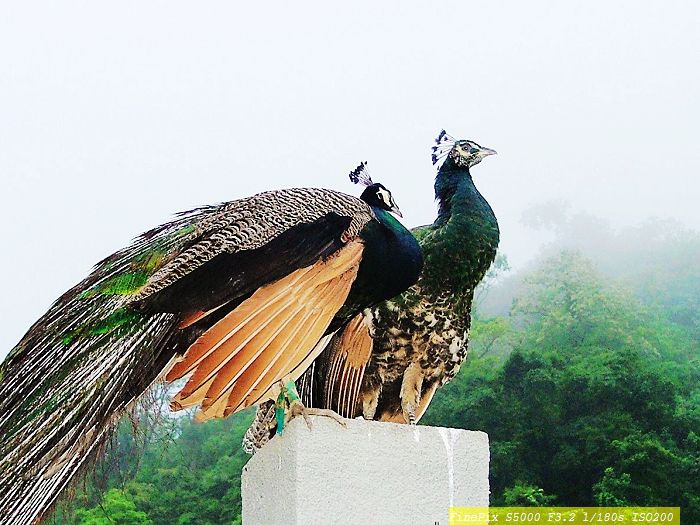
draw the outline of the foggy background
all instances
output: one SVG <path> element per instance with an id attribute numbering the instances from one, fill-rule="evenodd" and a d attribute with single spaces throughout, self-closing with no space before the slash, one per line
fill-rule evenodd
<path id="1" fill-rule="evenodd" d="M 409 227 L 433 221 L 431 142 L 442 127 L 457 138 L 469 138 L 500 152 L 473 169 L 474 181 L 495 210 L 502 232 L 501 248 L 516 270 L 535 255 L 549 234 L 532 228 L 534 217 L 584 211 L 614 228 L 634 226 L 653 216 L 673 219 L 685 228 L 700 229 L 699 192 L 700 53 L 699 10 L 693 2 L 437 2 L 68 2 L 26 2 L 0 3 L 0 219 L 2 223 L 0 357 L 4 356 L 56 297 L 85 276 L 94 263 L 177 211 L 281 187 L 322 186 L 357 194 L 346 173 L 366 159 L 374 178 L 391 189 Z"/>

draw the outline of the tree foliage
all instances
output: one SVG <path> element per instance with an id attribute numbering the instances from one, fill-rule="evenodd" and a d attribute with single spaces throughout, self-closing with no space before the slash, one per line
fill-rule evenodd
<path id="1" fill-rule="evenodd" d="M 440 390 L 423 422 L 430 424 L 482 429 L 490 435 L 492 456 L 491 483 L 494 504 L 541 502 L 537 495 L 552 495 L 558 505 L 622 504 L 684 506 L 684 516 L 700 518 L 697 494 L 700 494 L 700 466 L 698 401 L 700 372 L 692 326 L 680 325 L 673 314 L 667 315 L 656 305 L 645 304 L 630 291 L 600 275 L 592 263 L 578 252 L 564 251 L 544 261 L 523 280 L 524 286 L 513 304 L 509 324 L 519 337 L 511 337 L 512 349 L 506 358 L 472 359 L 448 388 Z"/>
<path id="2" fill-rule="evenodd" d="M 78 509 L 75 514 L 75 518 L 78 525 L 112 525 L 116 523 L 123 525 L 153 525 L 153 521 L 149 519 L 146 513 L 142 511 L 138 511 L 130 495 L 118 489 L 110 489 L 105 495 L 99 506 L 88 509 Z"/>

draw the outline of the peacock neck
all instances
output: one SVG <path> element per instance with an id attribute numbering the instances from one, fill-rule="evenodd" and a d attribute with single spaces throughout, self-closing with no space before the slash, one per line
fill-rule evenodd
<path id="1" fill-rule="evenodd" d="M 448 158 L 441 167 L 435 179 L 435 194 L 438 205 L 438 214 L 434 225 L 438 227 L 446 225 L 451 219 L 486 211 L 485 207 L 491 210 L 486 201 L 476 188 L 468 168 L 456 165 L 452 159 Z"/>
<path id="2" fill-rule="evenodd" d="M 398 239 L 412 239 L 413 237 L 410 231 L 406 229 L 402 223 L 395 218 L 393 214 L 385 210 L 376 207 L 372 207 L 373 212 L 379 223 L 381 224 L 393 233 Z"/>
<path id="3" fill-rule="evenodd" d="M 417 281 L 423 266 L 423 254 L 420 246 L 412 234 L 390 213 L 382 209 L 371 207 L 377 221 L 370 221 L 360 233 L 364 246 L 363 255 L 355 282 L 353 284 L 347 304 L 375 304 L 380 301 L 394 297 Z"/>
<path id="4" fill-rule="evenodd" d="M 421 242 L 425 257 L 425 268 L 420 282 L 422 291 L 440 297 L 447 293 L 455 296 L 453 303 L 457 311 L 463 313 L 468 312 L 474 288 L 481 279 L 495 256 L 499 237 L 497 220 L 489 204 L 476 188 L 468 169 L 455 165 L 451 159 L 447 159 L 437 174 L 435 182 L 435 190 L 439 208 L 436 220 Z"/>

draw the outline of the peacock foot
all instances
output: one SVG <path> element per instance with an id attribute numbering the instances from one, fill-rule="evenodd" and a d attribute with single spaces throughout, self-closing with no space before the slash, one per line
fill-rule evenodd
<path id="1" fill-rule="evenodd" d="M 377 410 L 379 398 L 381 393 L 381 384 L 378 387 L 368 391 L 361 393 L 362 407 L 362 415 L 364 419 L 369 420 L 373 420 L 375 416 Z"/>
<path id="2" fill-rule="evenodd" d="M 424 376 L 422 370 L 417 362 L 413 362 L 406 370 L 403 376 L 400 394 L 402 412 L 406 423 L 413 425 L 417 424 L 417 418 L 416 411 L 421 402 L 421 393 Z"/>
<path id="3" fill-rule="evenodd" d="M 327 417 L 332 419 L 345 428 L 347 425 L 343 418 L 339 414 L 332 410 L 309 407 L 307 407 L 300 402 L 302 401 L 294 401 L 292 404 L 286 416 L 286 422 L 287 424 L 295 417 L 302 415 L 309 429 L 312 430 L 312 424 L 310 416 L 318 416 Z"/>
<path id="4" fill-rule="evenodd" d="M 277 421 L 277 434 L 282 434 L 286 425 L 294 418 L 301 415 L 304 419 L 309 429 L 312 430 L 312 424 L 310 416 L 316 416 L 329 417 L 344 427 L 347 426 L 343 418 L 333 410 L 307 407 L 302 403 L 293 380 L 288 379 L 281 382 L 281 389 L 275 404 L 275 413 Z"/>

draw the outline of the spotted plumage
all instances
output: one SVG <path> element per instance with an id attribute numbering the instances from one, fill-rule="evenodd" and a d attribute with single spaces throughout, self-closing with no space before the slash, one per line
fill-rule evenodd
<path id="1" fill-rule="evenodd" d="M 26 334 L 0 366 L 0 522 L 10 525 L 29 525 L 41 520 L 58 496 L 94 456 L 120 416 L 159 378 L 188 380 L 170 404 L 175 409 L 198 405 L 201 419 L 226 416 L 248 406 L 276 398 L 283 380 L 298 378 L 323 349 L 325 340 L 363 309 L 403 291 L 416 281 L 422 265 L 421 251 L 412 235 L 390 213 L 392 206 L 382 199 L 362 199 L 325 189 L 289 189 L 262 193 L 248 198 L 193 210 L 138 237 L 133 244 L 101 261 L 86 279 L 60 297 Z M 378 279 L 386 263 L 398 269 L 387 278 Z"/>

